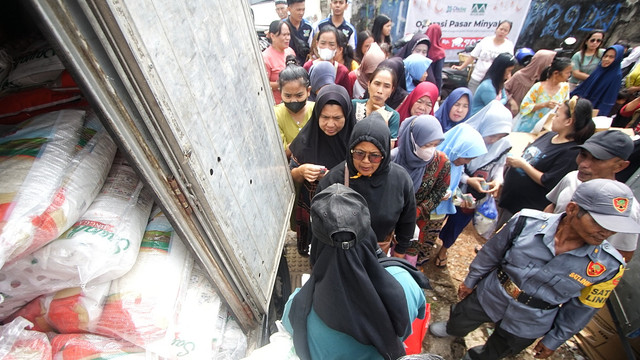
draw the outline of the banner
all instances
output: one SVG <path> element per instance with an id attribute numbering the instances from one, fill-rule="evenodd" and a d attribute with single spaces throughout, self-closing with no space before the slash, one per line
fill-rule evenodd
<path id="1" fill-rule="evenodd" d="M 494 35 L 499 22 L 503 20 L 508 20 L 514 23 L 508 38 L 515 44 L 524 22 L 530 5 L 530 0 L 509 1 L 499 0 L 488 0 L 476 3 L 471 1 L 449 0 L 412 0 L 409 5 L 406 19 L 405 34 L 413 33 L 419 30 L 424 32 L 430 23 L 438 23 L 442 29 L 442 43 L 446 53 L 446 61 L 458 61 L 458 52 L 463 51 L 466 46 L 474 44 L 486 36 Z"/>

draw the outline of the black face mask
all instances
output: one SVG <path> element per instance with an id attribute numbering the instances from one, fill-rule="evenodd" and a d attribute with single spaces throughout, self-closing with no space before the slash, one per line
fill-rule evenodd
<path id="1" fill-rule="evenodd" d="M 306 103 L 306 98 L 304 101 L 294 102 L 283 102 L 286 108 L 293 112 L 293 113 L 297 113 L 304 107 Z"/>

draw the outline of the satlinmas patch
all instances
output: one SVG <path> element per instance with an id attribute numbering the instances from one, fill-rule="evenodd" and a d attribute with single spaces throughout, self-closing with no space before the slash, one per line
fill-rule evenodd
<path id="1" fill-rule="evenodd" d="M 629 204 L 629 199 L 627 198 L 622 197 L 618 197 L 613 199 L 613 203 L 614 207 L 618 212 L 623 213 L 626 211 Z"/>
<path id="2" fill-rule="evenodd" d="M 605 282 L 592 285 L 593 286 L 586 287 L 582 290 L 579 299 L 582 303 L 588 306 L 595 308 L 601 308 L 604 306 L 607 299 L 610 295 L 612 291 L 617 285 L 624 272 L 624 267 L 621 265 L 618 272 L 613 279 Z"/>
<path id="3" fill-rule="evenodd" d="M 606 271 L 606 268 L 603 264 L 596 262 L 591 261 L 588 265 L 586 271 L 587 275 L 591 277 L 595 277 L 599 276 Z"/>

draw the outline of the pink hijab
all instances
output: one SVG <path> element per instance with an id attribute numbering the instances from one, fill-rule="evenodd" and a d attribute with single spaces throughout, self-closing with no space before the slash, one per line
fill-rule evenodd
<path id="1" fill-rule="evenodd" d="M 386 59 L 386 55 L 376 42 L 372 43 L 370 48 L 364 55 L 361 63 L 359 68 L 355 70 L 358 82 L 364 89 L 368 89 L 369 78 L 370 76 L 382 61 Z"/>
<path id="2" fill-rule="evenodd" d="M 550 66 L 556 54 L 554 51 L 542 49 L 536 52 L 532 58 L 530 63 L 525 67 L 516 72 L 504 85 L 505 90 L 516 102 L 519 107 L 526 94 L 539 78 L 543 70 L 549 66 Z"/>
<path id="3" fill-rule="evenodd" d="M 439 60 L 445 58 L 445 52 L 441 42 L 442 32 L 440 25 L 436 23 L 429 25 L 425 33 L 429 38 L 431 42 L 428 52 L 428 57 L 434 62 Z"/>

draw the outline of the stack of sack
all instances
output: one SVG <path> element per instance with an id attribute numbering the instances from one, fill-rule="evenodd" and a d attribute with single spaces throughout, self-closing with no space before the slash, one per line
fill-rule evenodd
<path id="1" fill-rule="evenodd" d="M 117 153 L 117 146 L 92 111 L 51 47 L 45 44 L 37 44 L 13 60 L 0 49 L 0 223 L 0 359 L 99 359 L 116 357 L 120 359 L 239 359 L 245 356 L 247 345 L 246 337 L 200 266 L 196 263 L 159 208 L 153 209 L 152 194 L 125 159 Z"/>

